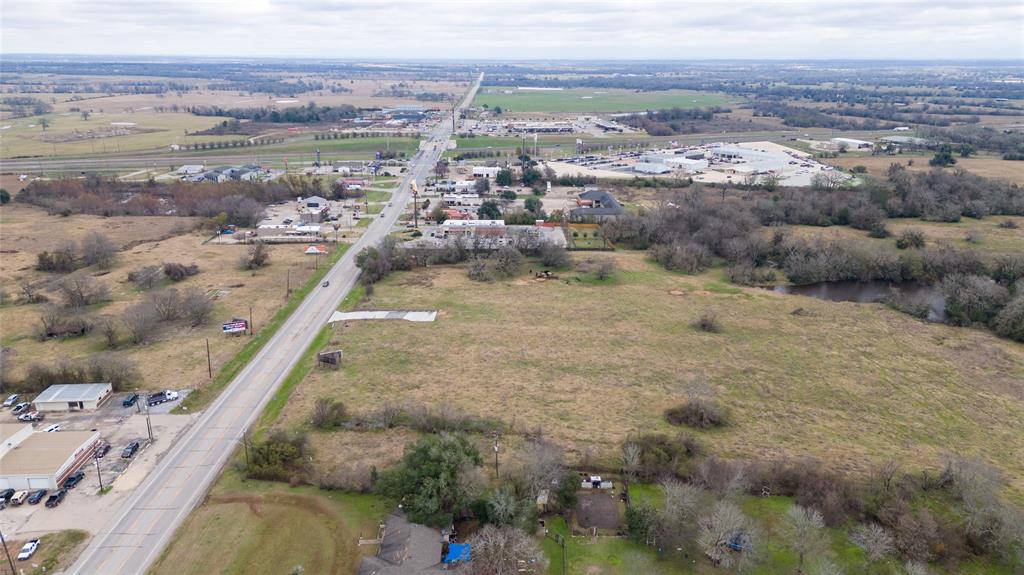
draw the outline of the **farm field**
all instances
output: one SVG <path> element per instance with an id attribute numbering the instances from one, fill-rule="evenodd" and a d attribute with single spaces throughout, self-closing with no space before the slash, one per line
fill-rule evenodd
<path id="1" fill-rule="evenodd" d="M 375 137 L 317 140 L 311 137 L 290 139 L 278 144 L 271 144 L 248 148 L 238 148 L 216 149 L 201 151 L 188 151 L 188 155 L 199 157 L 206 155 L 220 155 L 233 153 L 242 154 L 256 154 L 305 153 L 314 154 L 316 149 L 320 149 L 324 161 L 340 156 L 355 158 L 371 159 L 376 151 L 389 149 L 396 152 L 404 152 L 407 156 L 415 153 L 419 145 L 419 140 L 415 138 L 393 137 Z"/>
<path id="2" fill-rule="evenodd" d="M 934 169 L 927 162 L 933 155 L 903 154 L 894 156 L 882 155 L 874 156 L 866 155 L 860 156 L 851 154 L 833 158 L 822 159 L 821 162 L 849 170 L 853 166 L 864 165 L 868 170 L 868 174 L 877 177 L 884 178 L 887 168 L 893 163 L 898 163 L 912 171 L 923 171 Z M 990 155 L 982 155 L 966 158 L 956 157 L 957 163 L 951 169 L 961 168 L 980 176 L 996 179 L 1002 179 L 1024 186 L 1024 162 L 1004 160 L 1000 156 Z M 913 161 L 912 165 L 908 164 L 909 159 Z"/>
<path id="3" fill-rule="evenodd" d="M 585 453 L 612 465 L 621 441 L 632 433 L 671 432 L 662 410 L 683 401 L 694 382 L 705 379 L 714 396 L 733 412 L 735 425 L 700 437 L 712 454 L 745 458 L 812 456 L 839 470 L 861 476 L 877 464 L 896 457 L 907 467 L 938 467 L 949 452 L 978 457 L 1006 471 L 1015 500 L 1024 497 L 1024 439 L 1014 424 L 1024 416 L 1024 397 L 1018 383 L 1024 375 L 1024 348 L 984 331 L 926 324 L 881 306 L 830 302 L 726 285 L 717 270 L 691 277 L 664 272 L 638 252 L 613 253 L 621 271 L 609 282 L 539 281 L 525 278 L 493 284 L 473 283 L 459 267 L 433 267 L 395 275 L 380 283 L 362 309 L 439 310 L 436 323 L 410 325 L 404 322 L 351 322 L 335 329 L 346 359 L 340 371 L 312 371 L 283 410 L 280 425 L 302 425 L 319 396 L 343 400 L 351 412 L 364 414 L 391 402 L 457 409 L 470 414 L 500 419 L 517 430 L 539 428 L 578 459 Z M 723 332 L 709 335 L 690 325 L 707 308 L 718 313 Z"/>
<path id="4" fill-rule="evenodd" d="M 234 470 L 230 469 L 221 476 L 204 503 L 193 512 L 178 530 L 172 542 L 149 573 L 153 575 L 276 575 L 290 572 L 300 564 L 307 574 L 346 575 L 356 572 L 362 556 L 376 552 L 375 545 L 357 546 L 358 537 L 376 538 L 378 523 L 392 510 L 388 503 L 377 496 L 323 491 L 310 487 L 291 488 L 284 484 L 241 479 Z"/>
<path id="5" fill-rule="evenodd" d="M 314 273 L 310 259 L 302 253 L 303 244 L 272 246 L 269 266 L 251 272 L 240 269 L 237 263 L 247 249 L 245 245 L 218 245 L 206 242 L 208 233 L 193 231 L 197 218 L 144 217 L 50 216 L 38 208 L 12 203 L 0 209 L 0 228 L 5 252 L 0 269 L 0 282 L 7 297 L 0 311 L 3 347 L 11 351 L 4 356 L 5 377 L 18 381 L 31 363 L 51 364 L 109 353 L 135 362 L 142 377 L 139 387 L 146 389 L 203 387 L 209 380 L 206 362 L 205 339 L 209 337 L 214 371 L 232 359 L 250 338 L 223 336 L 220 324 L 234 317 L 249 317 L 250 305 L 257 331 L 285 304 L 286 276 L 290 276 L 293 291 Z M 106 274 L 88 268 L 78 273 L 92 274 L 109 288 L 112 301 L 87 307 L 83 313 L 91 320 L 120 317 L 124 309 L 146 297 L 126 278 L 129 270 L 170 261 L 184 264 L 197 263 L 201 273 L 172 285 L 167 279 L 160 287 L 174 287 L 180 291 L 194 286 L 207 293 L 220 290 L 209 324 L 194 329 L 175 323 L 159 328 L 159 335 L 150 343 L 134 347 L 123 342 L 116 350 L 108 351 L 103 334 L 97 328 L 84 337 L 39 342 L 34 336 L 43 304 L 10 304 L 24 282 L 39 286 L 54 302 L 60 299 L 52 290 L 60 275 L 34 271 L 36 253 L 51 250 L 67 240 L 77 241 L 93 230 L 101 232 L 122 248 L 115 266 Z"/>
<path id="6" fill-rule="evenodd" d="M 682 108 L 693 108 L 726 105 L 729 100 L 726 95 L 683 90 L 673 90 L 650 92 L 638 92 L 621 89 L 602 89 L 580 88 L 544 91 L 516 91 L 515 87 L 499 86 L 482 87 L 473 103 L 474 106 L 501 107 L 505 113 L 525 113 L 626 112 L 677 107 Z M 501 90 L 513 90 L 509 95 Z"/>
<path id="7" fill-rule="evenodd" d="M 56 157 L 148 150 L 168 149 L 173 143 L 179 145 L 239 139 L 243 136 L 189 136 L 185 133 L 211 128 L 226 118 L 202 117 L 186 113 L 158 113 L 150 111 L 131 113 L 95 113 L 86 121 L 77 113 L 52 114 L 24 118 L 0 120 L 0 125 L 9 127 L 0 132 L 0 158 L 8 159 L 26 156 Z M 44 132 L 40 123 L 45 118 L 50 124 Z"/>

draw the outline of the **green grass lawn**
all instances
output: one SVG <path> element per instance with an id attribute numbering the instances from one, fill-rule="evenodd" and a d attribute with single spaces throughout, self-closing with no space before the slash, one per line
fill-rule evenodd
<path id="1" fill-rule="evenodd" d="M 172 144 L 186 144 L 243 139 L 243 136 L 187 136 L 186 132 L 205 130 L 225 119 L 218 117 L 201 117 L 186 113 L 137 112 L 114 114 L 95 114 L 88 120 L 82 120 L 78 114 L 52 114 L 5 120 L 0 120 L 0 125 L 11 127 L 3 130 L 0 140 L 0 158 L 10 158 L 24 156 L 55 156 L 85 155 L 147 150 L 169 149 Z M 113 135 L 112 130 L 118 129 L 117 124 L 133 124 L 121 127 L 132 132 L 125 135 Z M 50 125 L 43 131 L 41 122 L 44 118 Z"/>
<path id="2" fill-rule="evenodd" d="M 28 575 L 41 575 L 54 572 L 57 568 L 70 562 L 73 557 L 71 553 L 83 543 L 88 536 L 87 532 L 80 530 L 64 530 L 45 535 L 40 538 L 40 544 L 37 552 L 28 563 L 30 565 L 23 565 L 24 573 Z M 11 541 L 7 541 L 12 555 L 20 548 L 11 546 Z M 5 558 L 0 557 L 0 561 L 5 561 Z M 31 565 L 37 565 L 32 569 Z"/>
<path id="3" fill-rule="evenodd" d="M 726 104 L 729 100 L 725 95 L 685 90 L 673 90 L 649 92 L 637 92 L 620 89 L 577 88 L 555 91 L 516 91 L 515 87 L 490 87 L 481 88 L 472 104 L 478 107 L 485 105 L 491 107 L 500 106 L 505 113 L 528 112 L 625 112 L 651 109 L 707 107 Z M 512 94 L 503 94 L 501 90 L 513 90 Z"/>

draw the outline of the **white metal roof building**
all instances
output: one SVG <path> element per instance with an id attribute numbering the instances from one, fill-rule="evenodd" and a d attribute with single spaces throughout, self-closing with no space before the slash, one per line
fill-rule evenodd
<path id="1" fill-rule="evenodd" d="M 45 412 L 96 409 L 112 395 L 112 385 L 108 383 L 92 383 L 90 384 L 60 384 L 50 386 L 36 397 L 33 403 L 38 411 Z"/>
<path id="2" fill-rule="evenodd" d="M 668 166 L 679 169 L 692 173 L 709 167 L 708 161 L 704 159 L 693 159 L 681 157 L 680 157 L 666 159 L 663 163 Z"/>
<path id="3" fill-rule="evenodd" d="M 663 174 L 671 172 L 672 169 L 664 164 L 658 163 L 641 162 L 633 165 L 633 170 L 636 172 L 648 174 Z"/>
<path id="4" fill-rule="evenodd" d="M 55 489 L 70 475 L 88 461 L 99 442 L 99 433 L 92 431 L 64 431 L 56 433 L 34 432 L 30 424 L 0 424 L 0 489 L 32 490 L 39 489 Z"/>
<path id="5" fill-rule="evenodd" d="M 830 140 L 831 144 L 838 146 L 844 145 L 852 149 L 862 149 L 867 148 L 869 149 L 873 147 L 873 143 L 868 141 L 842 137 L 837 137 Z"/>

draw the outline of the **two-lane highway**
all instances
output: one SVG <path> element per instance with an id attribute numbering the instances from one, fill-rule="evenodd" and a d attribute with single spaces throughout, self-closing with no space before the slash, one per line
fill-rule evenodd
<path id="1" fill-rule="evenodd" d="M 200 502 L 238 445 L 239 440 L 254 421 L 319 331 L 358 279 L 359 271 L 355 264 L 355 256 L 361 249 L 376 244 L 388 234 L 411 198 L 411 183 L 414 179 L 421 185 L 442 154 L 452 133 L 452 121 L 444 118 L 431 133 L 421 151 L 413 158 L 408 172 L 388 209 L 370 225 L 360 239 L 324 277 L 331 282 L 327 288 L 318 287 L 307 297 L 280 329 L 166 454 L 140 486 L 126 498 L 122 507 L 112 510 L 111 520 L 93 539 L 68 572 L 80 575 L 111 575 L 145 573 L 165 547 L 191 510 Z M 459 112 L 470 104 L 482 80 L 481 73 L 458 107 Z"/>

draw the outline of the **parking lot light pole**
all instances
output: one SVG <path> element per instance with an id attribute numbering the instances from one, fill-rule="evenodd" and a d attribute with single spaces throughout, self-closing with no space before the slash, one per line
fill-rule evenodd
<path id="1" fill-rule="evenodd" d="M 149 406 L 148 405 L 145 411 L 146 415 L 147 423 L 147 429 L 150 443 L 154 442 L 154 438 L 151 423 Z"/>

